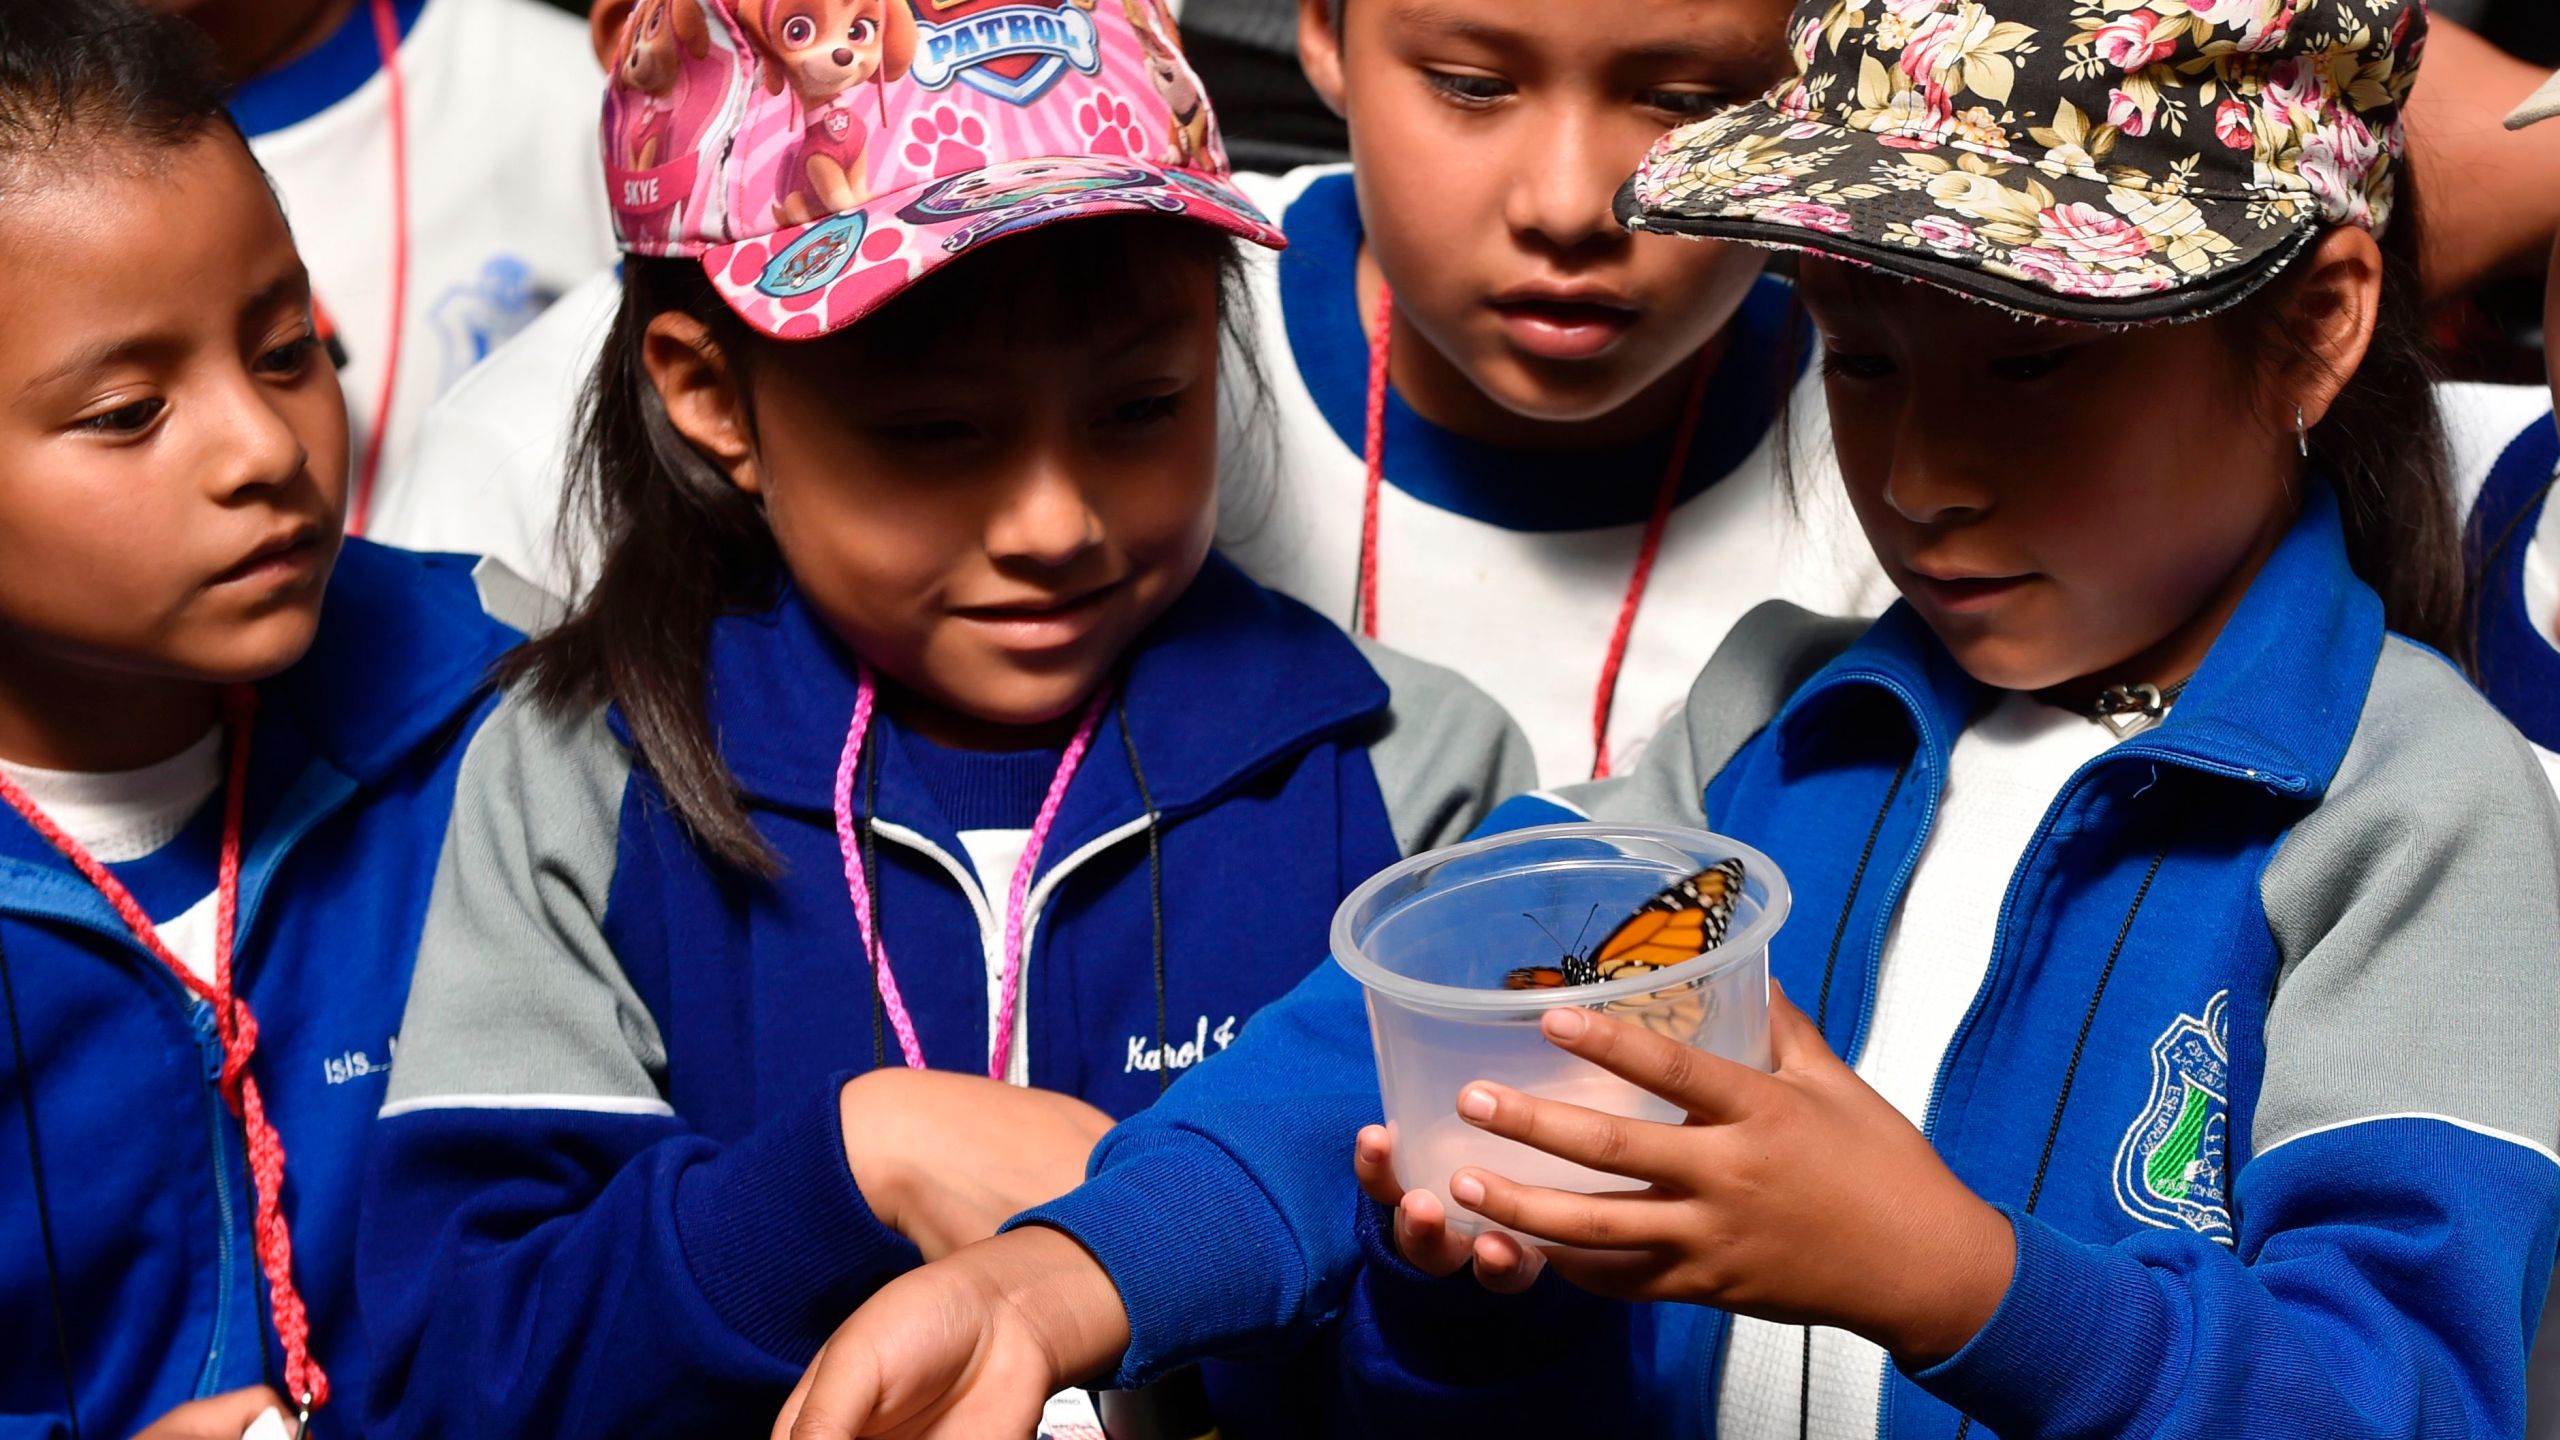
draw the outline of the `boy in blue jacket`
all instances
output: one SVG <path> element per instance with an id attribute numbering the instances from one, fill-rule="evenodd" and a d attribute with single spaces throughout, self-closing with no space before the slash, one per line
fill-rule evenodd
<path id="1" fill-rule="evenodd" d="M 380 1101 L 462 745 L 492 702 L 485 674 L 518 637 L 484 613 L 469 568 L 341 540 L 348 433 L 340 391 L 314 336 L 310 285 L 274 196 L 224 109 L 208 54 L 185 26 L 100 0 L 68 0 L 0 12 L 0 171 L 8 181 L 0 270 L 12 313 L 0 337 L 0 1046 L 0 1314 L 0 1436 L 236 1436 L 265 1410 L 320 1411 L 310 1433 L 343 1435 L 370 1364 L 353 1275 L 358 1168 Z"/>
<path id="2" fill-rule="evenodd" d="M 1338 1430 L 1783 1436 L 2507 1435 L 2523 1424 L 2524 1365 L 2560 1225 L 2559 816 L 2523 742 L 2441 657 L 2465 622 L 2456 526 L 2412 284 L 2415 232 L 2392 211 L 2401 119 L 2425 23 L 2418 6 L 2328 3 L 2107 17 L 2067 0 L 1876 8 L 1807 1 L 1796 13 L 1797 81 L 1658 146 L 1621 201 L 1631 225 L 1798 248 L 1849 500 L 1904 602 L 1866 629 L 1773 606 L 1737 630 L 1626 781 L 1506 805 L 1498 827 L 1585 815 L 1714 825 L 1772 856 L 1793 884 L 1796 921 L 1772 942 L 1774 1074 L 1755 1072 L 1578 1008 L 1551 1012 L 1548 1038 L 1679 1105 L 1687 1124 L 1624 1121 L 1478 1080 L 1451 1100 L 1469 1124 L 1630 1179 L 1619 1194 L 1566 1195 L 1471 1167 L 1442 1178 L 1455 1203 L 1552 1246 L 1456 1235 L 1440 1202 L 1397 1181 L 1378 1116 L 1355 985 L 1328 966 L 1166 1104 L 1105 1140 L 1088 1183 L 990 1241 L 891 1285 L 830 1341 L 776 1435 L 972 1435 L 1012 1424 L 1049 1377 L 1153 1367 L 1339 1320 Z"/>

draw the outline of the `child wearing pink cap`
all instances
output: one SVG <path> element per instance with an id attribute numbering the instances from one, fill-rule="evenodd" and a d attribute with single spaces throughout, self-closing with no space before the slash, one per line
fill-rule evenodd
<path id="1" fill-rule="evenodd" d="M 879 1285 L 1075 1185 L 1095 1140 L 1219 1050 L 1312 966 L 1342 894 L 1393 858 L 1461 834 L 1500 789 L 1528 781 L 1525 747 L 1496 706 L 1453 676 L 1362 647 L 1310 610 L 1256 586 L 1214 553 L 1222 331 L 1238 240 L 1276 247 L 1280 237 L 1229 184 L 1213 118 L 1152 0 L 909 6 L 902 0 L 670 0 L 635 17 L 629 46 L 664 42 L 667 65 L 620 65 L 605 109 L 606 175 L 626 248 L 624 296 L 584 401 L 574 500 L 602 547 L 593 590 L 522 662 L 463 770 L 367 1192 L 364 1269 L 379 1360 L 371 1433 L 547 1436 L 731 1433 L 765 1426 L 829 1330 Z"/>

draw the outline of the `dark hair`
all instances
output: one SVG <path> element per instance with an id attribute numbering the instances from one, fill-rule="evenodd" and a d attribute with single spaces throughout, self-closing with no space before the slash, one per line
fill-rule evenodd
<path id="1" fill-rule="evenodd" d="M 771 606 L 786 576 L 761 507 L 676 431 L 641 359 L 646 329 L 660 313 L 683 313 L 704 326 L 727 359 L 753 428 L 753 374 L 794 346 L 752 332 L 715 292 L 697 260 L 625 256 L 623 299 L 579 408 L 561 525 L 562 550 L 575 555 L 591 535 L 600 561 L 593 586 L 564 622 L 505 661 L 501 678 L 525 683 L 539 702 L 559 712 L 613 703 L 666 798 L 708 852 L 752 874 L 773 875 L 776 860 L 748 817 L 706 711 L 708 640 L 719 617 Z M 1220 276 L 1222 322 L 1232 338 L 1242 316 L 1235 242 L 1201 224 L 1155 216 L 1112 216 L 1047 227 L 1001 241 L 929 277 L 844 333 L 857 344 L 892 346 L 904 353 L 946 345 L 984 346 L 1081 334 L 1134 288 L 1185 264 L 1212 267 Z"/>
<path id="2" fill-rule="evenodd" d="M 2469 665 L 2468 589 L 2446 432 L 2437 398 L 2438 360 L 2429 332 L 2418 261 L 2422 240 L 2413 171 L 2403 163 L 2391 222 L 2380 239 L 2383 273 L 2374 331 L 2362 361 L 2308 437 L 2309 468 L 2331 484 L 2340 507 L 2349 560 L 2355 573 L 2381 597 L 2388 627 Z M 2286 321 L 2290 300 L 2312 267 L 2299 263 L 2233 312 L 2231 334 L 2243 360 L 2268 374 L 2288 363 L 2321 363 Z"/>
<path id="3" fill-rule="evenodd" d="M 0 0 L 0 188 L 7 188 L 38 161 L 51 167 L 86 159 L 102 144 L 121 142 L 164 148 L 216 132 L 240 133 L 224 105 L 225 83 L 212 48 L 196 27 L 178 18 L 150 13 L 122 0 Z"/>

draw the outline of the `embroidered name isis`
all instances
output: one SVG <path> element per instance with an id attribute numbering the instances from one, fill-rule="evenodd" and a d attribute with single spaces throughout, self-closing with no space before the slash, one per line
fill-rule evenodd
<path id="1" fill-rule="evenodd" d="M 386 1042 L 388 1057 L 377 1061 L 364 1050 L 343 1051 L 339 1056 L 322 1058 L 325 1084 L 336 1086 L 377 1075 L 388 1075 L 396 1058 L 397 1040 L 395 1036 Z"/>

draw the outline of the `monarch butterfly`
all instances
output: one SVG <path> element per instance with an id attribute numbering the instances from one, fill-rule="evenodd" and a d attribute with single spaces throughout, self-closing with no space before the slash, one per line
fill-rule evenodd
<path id="1" fill-rule="evenodd" d="M 1514 968 L 1504 977 L 1505 988 L 1521 990 L 1569 988 L 1631 978 L 1677 965 L 1720 945 L 1726 937 L 1745 876 L 1740 859 L 1729 859 L 1680 880 L 1655 895 L 1616 928 L 1588 955 L 1568 951 L 1555 965 Z M 1607 1009 L 1628 1011 L 1650 1028 L 1686 1042 L 1707 1020 L 1706 1002 L 1696 990 L 1675 995 L 1659 994 L 1616 1002 Z"/>

